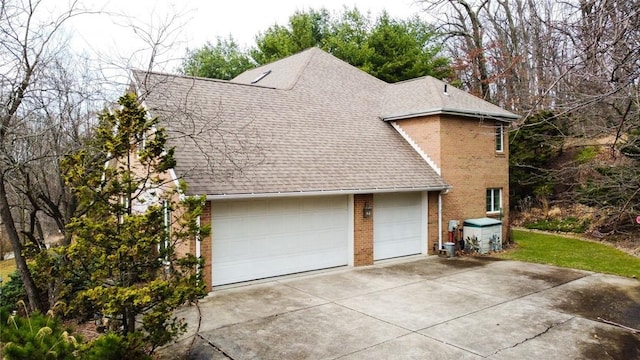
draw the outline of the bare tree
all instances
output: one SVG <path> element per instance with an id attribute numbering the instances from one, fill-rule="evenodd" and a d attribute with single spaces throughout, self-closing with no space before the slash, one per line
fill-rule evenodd
<path id="1" fill-rule="evenodd" d="M 487 100 L 491 99 L 489 72 L 486 56 L 484 23 L 481 18 L 481 13 L 489 4 L 489 0 L 474 1 L 460 0 L 422 0 L 417 2 L 425 4 L 425 10 L 440 19 L 439 28 L 444 31 L 450 42 L 449 48 L 454 58 L 454 63 L 458 69 L 460 77 L 471 92 Z"/>
<path id="2" fill-rule="evenodd" d="M 436 13 L 439 27 L 447 36 L 447 42 L 453 56 L 464 61 L 472 59 L 470 66 L 460 68 L 461 76 L 472 91 L 480 83 L 484 83 L 491 92 L 491 98 L 500 103 L 514 102 L 512 108 L 517 111 L 524 111 L 554 108 L 565 112 L 592 104 L 595 97 L 600 99 L 627 87 L 632 79 L 637 78 L 638 60 L 638 3 L 616 0 L 574 0 L 566 2 L 522 0 L 422 0 L 426 10 Z M 485 69 L 480 69 L 483 62 Z M 589 93 L 593 96 L 582 96 Z"/>
<path id="3" fill-rule="evenodd" d="M 128 76 L 130 69 L 139 66 L 148 70 L 179 64 L 170 57 L 184 23 L 181 12 L 170 12 L 164 17 L 154 13 L 148 24 L 137 22 L 126 15 L 85 9 L 76 1 L 71 1 L 66 9 L 57 13 L 49 13 L 51 3 L 41 0 L 24 1 L 11 0 L 2 2 L 0 9 L 0 63 L 0 101 L 4 102 L 0 114 L 0 217 L 16 258 L 16 264 L 25 287 L 31 308 L 43 311 L 57 302 L 62 279 L 30 272 L 26 264 L 26 257 L 51 255 L 46 251 L 52 236 L 58 236 L 60 245 L 68 245 L 72 241 L 66 227 L 72 218 L 81 216 L 87 209 L 82 207 L 66 185 L 59 161 L 66 154 L 87 146 L 85 140 L 91 136 L 96 109 L 110 103 L 103 99 L 115 99 L 131 85 Z M 113 22 L 132 30 L 132 37 L 140 39 L 143 45 L 126 56 L 114 59 L 98 53 L 98 61 L 89 59 L 82 61 L 69 51 L 64 35 L 65 27 L 73 18 L 82 14 L 99 14 L 110 17 Z M 93 68 L 97 63 L 102 72 Z"/>
<path id="4" fill-rule="evenodd" d="M 445 43 L 458 66 L 458 74 L 464 86 L 487 99 L 524 115 L 520 126 L 537 126 L 536 121 L 548 122 L 559 128 L 566 137 L 598 139 L 610 148 L 609 156 L 615 161 L 599 169 L 590 164 L 570 164 L 557 172 L 548 172 L 556 183 L 561 182 L 567 195 L 600 209 L 607 219 L 606 231 L 615 230 L 619 223 L 629 223 L 632 215 L 640 210 L 640 185 L 634 180 L 640 167 L 636 153 L 628 149 L 637 147 L 640 141 L 640 3 L 636 1 L 614 0 L 571 0 L 565 1 L 543 0 L 419 0 L 446 36 Z M 584 185 L 586 177 L 590 179 L 589 186 Z"/>
<path id="5" fill-rule="evenodd" d="M 46 310 L 47 306 L 27 266 L 23 251 L 25 247 L 25 236 L 29 243 L 39 248 L 44 247 L 43 232 L 38 212 L 46 210 L 53 212 L 52 199 L 62 199 L 62 188 L 58 182 L 59 173 L 55 172 L 56 159 L 52 157 L 51 151 L 42 147 L 43 141 L 53 141 L 52 148 L 61 145 L 64 140 L 56 137 L 70 130 L 62 127 L 59 115 L 64 113 L 73 114 L 78 109 L 62 108 L 53 117 L 51 113 L 55 101 L 61 104 L 58 91 L 63 89 L 53 74 L 57 74 L 64 54 L 65 41 L 62 35 L 62 27 L 69 19 L 86 12 L 75 0 L 63 11 L 50 13 L 41 0 L 23 1 L 6 0 L 0 4 L 0 83 L 0 100 L 2 104 L 0 111 L 0 215 L 15 256 L 16 265 L 24 285 L 31 309 Z"/>

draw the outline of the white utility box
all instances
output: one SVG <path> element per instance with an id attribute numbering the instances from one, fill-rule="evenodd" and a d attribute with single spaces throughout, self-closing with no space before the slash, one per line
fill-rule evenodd
<path id="1" fill-rule="evenodd" d="M 465 250 L 476 251 L 483 254 L 493 251 L 498 251 L 502 250 L 502 223 L 499 219 L 485 218 L 468 219 L 463 221 L 463 233 L 465 244 Z"/>

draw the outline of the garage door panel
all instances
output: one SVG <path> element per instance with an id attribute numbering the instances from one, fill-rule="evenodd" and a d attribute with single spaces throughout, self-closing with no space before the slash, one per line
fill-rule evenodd
<path id="1" fill-rule="evenodd" d="M 219 285 L 323 268 L 346 265 L 348 260 L 348 196 L 343 196 L 227 201 L 213 202 L 212 211 L 213 239 L 213 285 Z"/>
<path id="2" fill-rule="evenodd" d="M 389 194 L 374 194 L 374 259 L 378 260 L 421 253 L 422 248 L 422 228 L 423 224 L 422 217 L 422 198 L 421 193 L 393 193 Z"/>

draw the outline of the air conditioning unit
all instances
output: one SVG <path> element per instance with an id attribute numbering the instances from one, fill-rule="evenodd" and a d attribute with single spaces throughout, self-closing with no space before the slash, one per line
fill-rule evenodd
<path id="1" fill-rule="evenodd" d="M 498 251 L 502 250 L 502 222 L 499 220 L 485 217 L 485 218 L 468 219 L 463 221 L 463 230 L 465 245 L 465 251 L 472 252 L 477 252 L 484 254 L 493 251 Z"/>

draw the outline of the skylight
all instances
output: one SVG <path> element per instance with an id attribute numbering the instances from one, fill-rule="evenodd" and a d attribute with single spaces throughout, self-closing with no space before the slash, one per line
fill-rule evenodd
<path id="1" fill-rule="evenodd" d="M 266 70 L 268 71 L 264 72 L 251 82 L 251 84 L 255 84 L 257 83 L 268 75 L 273 71 L 269 70 Z"/>

